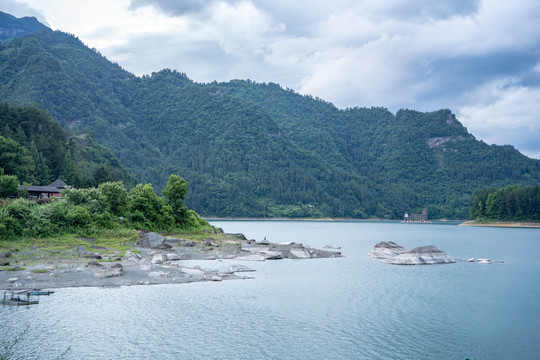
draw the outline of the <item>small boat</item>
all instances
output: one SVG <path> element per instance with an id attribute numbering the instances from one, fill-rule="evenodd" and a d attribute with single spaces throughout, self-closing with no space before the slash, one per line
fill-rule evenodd
<path id="1" fill-rule="evenodd" d="M 474 257 L 472 258 L 465 260 L 468 262 L 475 262 L 475 258 Z"/>
<path id="2" fill-rule="evenodd" d="M 33 289 L 28 291 L 30 294 L 31 295 L 35 295 L 39 296 L 44 295 L 50 295 L 54 293 L 54 291 L 48 290 L 37 289 Z"/>
<path id="3" fill-rule="evenodd" d="M 478 263 L 483 264 L 490 264 L 493 262 L 489 259 L 478 259 Z"/>
<path id="4" fill-rule="evenodd" d="M 2 302 L 3 305 L 19 306 L 26 305 L 30 305 L 39 304 L 39 300 L 31 295 L 30 292 L 26 291 L 15 292 L 13 291 L 5 291 Z"/>

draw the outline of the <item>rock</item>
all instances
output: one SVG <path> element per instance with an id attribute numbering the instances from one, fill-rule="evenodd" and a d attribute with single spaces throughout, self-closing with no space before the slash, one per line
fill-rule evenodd
<path id="1" fill-rule="evenodd" d="M 296 258 L 307 259 L 311 258 L 311 257 L 310 253 L 303 248 L 291 248 L 290 251 L 291 255 L 295 257 Z"/>
<path id="2" fill-rule="evenodd" d="M 123 267 L 122 265 L 117 263 L 109 267 L 104 267 L 100 269 L 96 272 L 94 274 L 95 277 L 104 278 L 115 277 L 123 275 Z"/>
<path id="3" fill-rule="evenodd" d="M 6 262 L 0 262 L 0 266 L 9 266 L 10 264 L 10 262 L 8 261 L 4 261 Z"/>
<path id="4" fill-rule="evenodd" d="M 211 278 L 211 281 L 222 281 L 222 278 L 221 277 L 217 275 L 213 275 Z"/>
<path id="5" fill-rule="evenodd" d="M 18 281 L 18 278 L 10 278 L 6 280 L 8 283 L 12 284 Z"/>
<path id="6" fill-rule="evenodd" d="M 190 240 L 186 241 L 184 241 L 182 245 L 186 247 L 191 247 L 195 246 L 195 242 Z"/>
<path id="7" fill-rule="evenodd" d="M 138 254 L 131 252 L 133 251 L 127 250 L 123 258 L 123 260 L 128 261 L 139 261 L 141 260 L 141 256 Z"/>
<path id="8" fill-rule="evenodd" d="M 102 256 L 98 254 L 89 254 L 84 256 L 85 258 L 94 259 L 101 260 L 102 258 Z"/>
<path id="9" fill-rule="evenodd" d="M 90 261 L 89 263 L 88 261 L 87 267 L 101 267 L 104 266 L 99 263 L 95 261 Z"/>
<path id="10" fill-rule="evenodd" d="M 244 234 L 240 233 L 227 233 L 226 235 L 236 238 L 240 240 L 247 240 L 247 239 Z"/>
<path id="11" fill-rule="evenodd" d="M 407 252 L 407 249 L 406 249 L 392 241 L 387 242 L 383 241 L 375 245 L 373 249 L 367 255 L 374 258 L 383 259 L 392 259 L 401 254 Z"/>
<path id="12" fill-rule="evenodd" d="M 152 264 L 162 264 L 167 261 L 167 257 L 165 254 L 157 253 L 158 254 L 154 254 L 152 260 L 151 259 Z"/>
<path id="13" fill-rule="evenodd" d="M 164 243 L 162 243 L 151 247 L 151 250 L 158 251 L 167 251 L 172 249 L 172 246 L 168 244 Z"/>
<path id="14" fill-rule="evenodd" d="M 167 253 L 166 256 L 167 261 L 171 261 L 182 260 L 182 259 L 180 255 L 176 253 Z"/>
<path id="15" fill-rule="evenodd" d="M 397 256 L 393 259 L 386 261 L 391 264 L 402 265 L 421 265 L 440 264 L 455 263 L 455 260 L 451 258 L 445 253 L 434 246 L 421 246 L 401 254 Z"/>
<path id="16" fill-rule="evenodd" d="M 251 269 L 249 268 L 244 265 L 240 264 L 233 264 L 231 265 L 230 265 L 228 270 L 231 272 L 252 272 L 257 270 Z"/>
<path id="17" fill-rule="evenodd" d="M 324 246 L 323 247 L 323 248 L 328 249 L 341 249 L 341 247 L 340 246 L 326 245 Z"/>
<path id="18" fill-rule="evenodd" d="M 138 246 L 146 248 L 151 248 L 155 246 L 164 242 L 165 238 L 161 235 L 156 233 L 150 232 L 143 232 L 139 233 L 140 240 L 137 243 Z"/>
<path id="19" fill-rule="evenodd" d="M 80 255 L 79 256 L 83 255 L 87 255 L 88 254 L 88 250 L 82 246 L 77 246 L 76 248 L 76 252 Z"/>
<path id="20" fill-rule="evenodd" d="M 267 251 L 262 251 L 259 253 L 267 259 L 268 260 L 284 259 L 283 253 L 278 251 L 274 251 L 266 250 Z"/>
<path id="21" fill-rule="evenodd" d="M 11 257 L 12 253 L 10 251 L 6 251 L 8 252 L 0 253 L 0 258 L 7 258 Z"/>

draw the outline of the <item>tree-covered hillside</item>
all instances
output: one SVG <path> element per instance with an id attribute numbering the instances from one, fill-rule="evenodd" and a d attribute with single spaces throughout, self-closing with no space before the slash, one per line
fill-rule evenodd
<path id="1" fill-rule="evenodd" d="M 527 158 L 510 146 L 490 146 L 473 138 L 448 109 L 427 113 L 403 109 L 395 115 L 383 108 L 357 108 L 341 110 L 322 100 L 297 94 L 276 84 L 263 84 L 238 80 L 225 83 L 197 84 L 178 71 L 164 70 L 141 78 L 134 76 L 87 47 L 74 37 L 61 32 L 45 29 L 36 33 L 0 43 L 0 99 L 11 103 L 36 104 L 46 110 L 65 127 L 77 133 L 91 133 L 137 176 L 139 182 L 155 184 L 157 190 L 163 189 L 170 173 L 179 174 L 189 182 L 190 190 L 185 200 L 189 207 L 206 216 L 303 216 L 400 218 L 405 211 L 420 212 L 426 208 L 432 217 L 466 218 L 469 201 L 474 191 L 485 186 L 502 187 L 511 184 L 540 185 L 540 161 Z"/>
<path id="2" fill-rule="evenodd" d="M 72 136 L 65 130 L 44 111 L 34 106 L 17 106 L 0 103 L 0 166 L 6 175 L 15 175 L 19 181 L 34 185 L 48 185 L 58 178 L 64 179 L 68 184 L 80 187 L 95 186 L 102 182 L 111 181 L 123 181 L 129 188 L 134 185 L 135 179 L 119 161 L 114 155 L 101 145 L 90 135 Z"/>

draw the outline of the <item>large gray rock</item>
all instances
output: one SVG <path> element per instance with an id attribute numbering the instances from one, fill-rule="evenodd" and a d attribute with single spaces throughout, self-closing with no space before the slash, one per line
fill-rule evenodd
<path id="1" fill-rule="evenodd" d="M 392 259 L 401 254 L 406 252 L 408 250 L 392 241 L 384 242 L 386 241 L 382 241 L 377 244 L 374 247 L 368 254 L 371 257 L 381 259 Z"/>
<path id="2" fill-rule="evenodd" d="M 123 268 L 121 264 L 117 263 L 109 267 L 105 267 L 101 268 L 96 272 L 94 274 L 95 277 L 104 278 L 115 277 L 123 275 Z"/>
<path id="3" fill-rule="evenodd" d="M 402 265 L 419 265 L 442 264 L 455 263 L 455 260 L 450 257 L 445 253 L 434 246 L 422 246 L 401 254 L 392 259 L 386 261 L 391 264 Z"/>
<path id="4" fill-rule="evenodd" d="M 137 243 L 138 246 L 145 248 L 151 248 L 157 245 L 162 244 L 165 240 L 165 239 L 162 235 L 155 233 L 151 232 L 145 233 L 140 232 L 139 235 L 140 239 Z"/>

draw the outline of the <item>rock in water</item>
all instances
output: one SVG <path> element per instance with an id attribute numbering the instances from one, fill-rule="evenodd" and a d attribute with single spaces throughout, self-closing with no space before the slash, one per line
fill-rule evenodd
<path id="1" fill-rule="evenodd" d="M 392 241 L 386 242 L 382 241 L 377 244 L 374 247 L 368 254 L 371 257 L 381 259 L 392 259 L 401 254 L 406 252 L 408 250 Z"/>
<path id="2" fill-rule="evenodd" d="M 421 246 L 401 254 L 392 259 L 388 260 L 388 263 L 392 264 L 401 265 L 421 265 L 440 264 L 455 263 L 455 260 L 450 257 L 445 253 L 434 246 Z"/>

